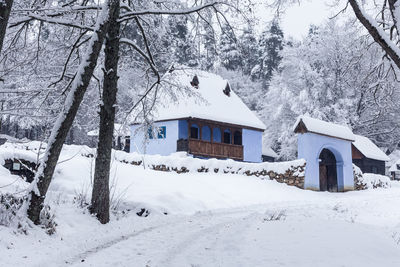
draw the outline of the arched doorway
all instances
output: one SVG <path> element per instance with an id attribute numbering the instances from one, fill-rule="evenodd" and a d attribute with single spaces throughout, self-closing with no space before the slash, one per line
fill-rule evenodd
<path id="1" fill-rule="evenodd" d="M 319 179 L 320 191 L 338 192 L 337 166 L 337 164 L 336 159 L 333 153 L 328 149 L 323 149 L 320 154 L 319 159 Z"/>

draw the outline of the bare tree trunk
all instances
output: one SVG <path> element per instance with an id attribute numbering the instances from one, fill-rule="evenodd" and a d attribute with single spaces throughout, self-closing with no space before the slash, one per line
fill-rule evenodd
<path id="1" fill-rule="evenodd" d="M 36 224 L 40 224 L 40 213 L 43 207 L 43 203 L 53 175 L 63 144 L 70 129 L 79 107 L 90 81 L 97 62 L 106 33 L 108 29 L 108 17 L 115 11 L 109 0 L 103 5 L 103 9 L 97 20 L 96 28 L 91 38 L 89 46 L 85 58 L 80 65 L 71 87 L 70 91 L 65 101 L 63 110 L 60 114 L 52 130 L 45 153 L 41 161 L 30 192 L 30 201 L 27 213 L 29 218 Z"/>
<path id="2" fill-rule="evenodd" d="M 4 40 L 8 23 L 9 18 L 13 3 L 13 0 L 5 0 L 5 2 L 0 2 L 0 53 L 1 53 Z"/>
<path id="3" fill-rule="evenodd" d="M 102 103 L 100 107 L 100 119 L 99 134 L 93 186 L 90 211 L 91 213 L 96 215 L 99 221 L 103 224 L 109 222 L 110 198 L 109 185 L 110 167 L 114 128 L 116 98 L 118 87 L 118 75 L 117 73 L 119 57 L 119 43 L 120 23 L 118 22 L 119 14 L 119 1 L 116 1 L 116 7 L 110 15 L 108 32 L 107 33 L 105 48 L 105 61 Z"/>
<path id="4" fill-rule="evenodd" d="M 395 42 L 390 40 L 388 36 L 385 36 L 385 32 L 380 31 L 376 23 L 373 23 L 373 19 L 366 14 L 365 13 L 357 0 L 350 0 L 348 1 L 352 8 L 357 18 L 363 25 L 367 30 L 374 40 L 376 42 L 377 42 L 399 69 L 400 67 L 400 51 L 396 45 Z M 394 1 L 389 1 L 392 2 Z"/>

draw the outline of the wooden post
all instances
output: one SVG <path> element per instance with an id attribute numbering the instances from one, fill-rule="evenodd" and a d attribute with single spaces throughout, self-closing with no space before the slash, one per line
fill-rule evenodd
<path id="1" fill-rule="evenodd" d="M 198 122 L 198 134 L 199 140 L 202 140 L 202 129 L 203 125 L 202 124 Z"/>

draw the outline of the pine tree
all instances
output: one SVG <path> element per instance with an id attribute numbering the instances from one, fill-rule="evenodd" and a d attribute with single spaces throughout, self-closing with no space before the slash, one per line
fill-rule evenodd
<path id="1" fill-rule="evenodd" d="M 264 88 L 267 88 L 270 80 L 271 80 L 274 71 L 278 69 L 279 64 L 282 58 L 280 53 L 283 48 L 283 33 L 281 29 L 277 20 L 273 20 L 270 27 L 266 30 L 262 32 L 258 42 L 258 64 L 252 69 L 251 74 L 254 79 L 261 79 L 264 85 Z"/>
<path id="2" fill-rule="evenodd" d="M 204 39 L 203 37 L 204 47 L 204 51 L 201 55 L 202 59 L 201 61 L 201 65 L 203 69 L 210 70 L 213 68 L 217 58 L 217 52 L 216 47 L 217 47 L 215 35 L 213 30 L 208 27 L 205 30 Z"/>
<path id="3" fill-rule="evenodd" d="M 222 33 L 220 39 L 219 45 L 220 49 L 220 57 L 222 66 L 228 70 L 236 70 L 242 67 L 242 56 L 238 48 L 237 41 L 235 36 L 232 30 L 227 24 L 222 27 Z"/>
<path id="4" fill-rule="evenodd" d="M 187 17 L 172 17 L 169 23 L 170 25 L 169 31 L 168 36 L 169 34 L 169 42 L 171 45 L 174 52 L 174 60 L 179 63 L 186 65 L 190 67 L 194 67 L 198 65 L 197 53 L 195 49 L 195 44 L 191 35 L 188 28 L 188 21 Z"/>
<path id="5" fill-rule="evenodd" d="M 252 26 L 248 26 L 248 27 L 244 29 L 243 33 L 240 38 L 240 46 L 241 54 L 243 59 L 242 64 L 242 71 L 245 75 L 249 75 L 251 74 L 251 70 L 255 67 L 257 63 L 258 51 L 257 39 Z"/>

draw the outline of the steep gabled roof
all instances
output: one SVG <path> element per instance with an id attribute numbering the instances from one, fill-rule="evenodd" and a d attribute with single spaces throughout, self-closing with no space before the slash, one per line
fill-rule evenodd
<path id="1" fill-rule="evenodd" d="M 390 161 L 390 158 L 380 149 L 368 138 L 360 135 L 355 135 L 355 140 L 353 143 L 354 146 L 367 158 L 383 161 Z"/>
<path id="2" fill-rule="evenodd" d="M 350 141 L 354 141 L 355 137 L 351 130 L 346 126 L 341 125 L 324 121 L 318 119 L 312 118 L 308 116 L 303 115 L 298 117 L 293 129 L 297 133 L 303 133 L 308 132 L 327 136 L 346 140 Z"/>
<path id="3" fill-rule="evenodd" d="M 217 75 L 196 69 L 180 66 L 175 66 L 174 70 L 167 73 L 163 78 L 163 82 L 158 92 L 158 96 L 154 108 L 154 121 L 161 121 L 188 118 L 195 118 L 227 123 L 264 130 L 265 126 L 257 116 L 246 106 L 229 85 L 228 81 Z M 193 79 L 196 75 L 199 83 L 198 86 L 191 86 Z"/>

